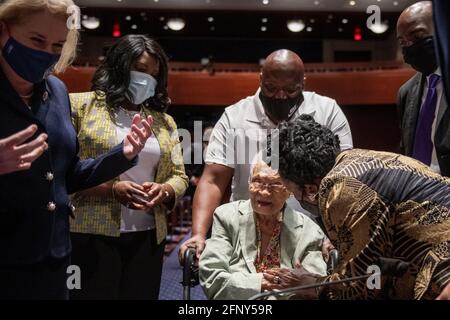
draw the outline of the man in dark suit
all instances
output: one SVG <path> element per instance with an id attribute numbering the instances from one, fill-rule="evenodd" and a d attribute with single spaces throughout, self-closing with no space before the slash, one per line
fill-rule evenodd
<path id="1" fill-rule="evenodd" d="M 402 50 L 405 62 L 411 65 L 418 73 L 410 79 L 400 88 L 398 98 L 398 107 L 401 129 L 401 152 L 407 155 L 419 160 L 428 165 L 435 171 L 445 176 L 450 176 L 450 115 L 447 111 L 447 103 L 443 94 L 442 73 L 438 65 L 435 51 L 432 6 L 432 1 L 421 1 L 410 6 L 401 13 L 397 23 L 397 37 Z"/>
<path id="2" fill-rule="evenodd" d="M 450 99 L 450 53 L 449 49 L 450 41 L 450 2 L 447 0 L 433 0 L 434 21 L 435 33 L 436 34 L 435 43 L 440 64 L 443 75 L 444 90 L 446 94 L 447 100 L 447 104 Z"/>

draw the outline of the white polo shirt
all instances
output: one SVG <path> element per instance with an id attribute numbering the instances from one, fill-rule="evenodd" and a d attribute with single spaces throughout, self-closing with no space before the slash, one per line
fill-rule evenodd
<path id="1" fill-rule="evenodd" d="M 265 151 L 267 147 L 267 134 L 277 126 L 266 115 L 259 97 L 259 88 L 254 96 L 250 96 L 227 108 L 214 128 L 209 143 L 204 162 L 211 164 L 220 164 L 234 169 L 234 175 L 232 183 L 232 192 L 231 201 L 249 199 L 249 179 L 251 167 L 258 155 Z M 326 126 L 339 136 L 342 150 L 351 149 L 353 145 L 350 127 L 344 114 L 335 100 L 317 94 L 313 92 L 303 92 L 304 100 L 291 120 L 296 118 L 302 114 L 309 114 L 319 123 Z"/>

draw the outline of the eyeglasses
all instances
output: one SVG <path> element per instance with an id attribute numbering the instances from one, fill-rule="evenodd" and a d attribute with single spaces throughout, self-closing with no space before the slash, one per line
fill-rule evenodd
<path id="1" fill-rule="evenodd" d="M 250 183 L 250 187 L 254 190 L 262 190 L 264 189 L 272 193 L 278 193 L 286 190 L 286 187 L 281 183 L 264 183 L 257 181 L 255 181 Z"/>

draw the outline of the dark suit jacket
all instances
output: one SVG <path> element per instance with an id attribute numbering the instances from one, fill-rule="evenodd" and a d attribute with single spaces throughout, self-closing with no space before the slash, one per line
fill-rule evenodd
<path id="1" fill-rule="evenodd" d="M 131 162 L 124 157 L 121 144 L 116 147 L 110 152 L 95 159 L 81 161 L 78 157 L 78 142 L 71 120 L 70 104 L 67 90 L 60 80 L 52 76 L 35 87 L 32 110 L 28 109 L 0 69 L 0 138 L 6 137 L 33 124 L 38 124 L 38 130 L 34 138 L 44 132 L 48 134 L 49 149 L 33 163 L 30 170 L 8 174 L 0 176 L 0 265 L 27 264 L 39 262 L 49 256 L 60 258 L 67 256 L 71 250 L 69 231 L 69 215 L 73 214 L 69 199 L 69 193 L 95 186 L 116 177 L 136 163 L 136 158 Z"/>
<path id="2" fill-rule="evenodd" d="M 447 101 L 450 101 L 450 47 L 450 2 L 447 0 L 433 0 L 433 12 L 435 31 L 435 41 L 437 54 L 441 68 L 443 76 L 444 86 L 446 93 Z"/>
<path id="3" fill-rule="evenodd" d="M 398 101 L 397 105 L 401 130 L 401 143 L 400 148 L 402 153 L 408 156 L 412 156 L 416 127 L 420 109 L 424 87 L 426 84 L 426 78 L 422 73 L 418 73 L 410 79 L 400 88 L 398 96 Z M 438 122 L 434 138 L 438 161 L 442 175 L 446 176 L 450 176 L 450 118 L 449 107 L 445 108 L 437 108 L 438 115 L 437 116 Z"/>

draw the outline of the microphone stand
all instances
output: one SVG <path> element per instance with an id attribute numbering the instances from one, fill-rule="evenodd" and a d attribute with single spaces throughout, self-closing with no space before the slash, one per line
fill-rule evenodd
<path id="1" fill-rule="evenodd" d="M 364 280 L 372 276 L 381 276 L 381 273 L 372 273 L 365 275 L 352 277 L 340 280 L 320 283 L 308 285 L 298 286 L 277 291 L 273 291 L 265 292 L 252 296 L 249 300 L 257 300 L 271 296 L 279 296 L 285 294 L 312 288 L 324 287 L 339 284 L 351 282 Z"/>

